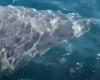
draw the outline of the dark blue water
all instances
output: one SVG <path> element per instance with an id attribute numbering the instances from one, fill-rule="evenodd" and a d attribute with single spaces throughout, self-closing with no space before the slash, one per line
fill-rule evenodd
<path id="1" fill-rule="evenodd" d="M 42 57 L 38 55 L 29 62 L 28 65 L 18 69 L 12 73 L 6 74 L 6 71 L 3 72 L 0 78 L 0 80 L 100 80 L 100 25 L 98 24 L 90 24 L 91 28 L 90 31 L 89 31 L 80 37 L 75 39 L 70 40 L 69 42 L 63 42 L 54 46 L 43 55 Z M 77 13 L 82 16 L 82 17 L 99 19 L 100 17 L 100 0 L 0 0 L 0 5 L 3 6 L 11 5 L 18 6 L 22 6 L 30 8 L 34 8 L 38 10 L 48 10 L 59 11 L 59 10 L 66 14 L 69 13 L 74 12 L 72 13 Z M 66 55 L 66 53 L 69 53 L 69 55 Z"/>

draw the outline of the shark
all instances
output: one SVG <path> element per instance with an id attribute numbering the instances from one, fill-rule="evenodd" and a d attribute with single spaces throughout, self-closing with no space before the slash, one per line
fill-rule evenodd
<path id="1" fill-rule="evenodd" d="M 79 14 L 75 13 L 71 13 L 65 14 L 61 12 L 57 11 L 47 10 L 37 10 L 33 8 L 26 8 L 19 6 L 14 6 L 8 5 L 10 6 L 0 6 L 0 70 L 2 71 L 7 69 L 11 69 L 14 70 L 19 64 L 28 62 L 29 60 L 37 55 L 41 55 L 41 56 L 51 47 L 57 43 L 63 41 L 69 41 L 74 38 L 77 38 L 81 36 L 90 29 L 89 24 L 93 22 L 93 19 L 92 21 L 89 19 L 81 17 Z"/>

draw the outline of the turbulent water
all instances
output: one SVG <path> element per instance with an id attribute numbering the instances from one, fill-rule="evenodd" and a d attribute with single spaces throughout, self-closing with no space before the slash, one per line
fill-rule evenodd
<path id="1" fill-rule="evenodd" d="M 99 7 L 100 1 L 98 0 L 0 0 L 0 80 L 100 80 L 100 27 L 100 5 Z"/>

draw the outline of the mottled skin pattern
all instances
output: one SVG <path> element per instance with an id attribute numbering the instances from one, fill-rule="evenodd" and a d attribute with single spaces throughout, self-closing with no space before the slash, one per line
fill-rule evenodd
<path id="1" fill-rule="evenodd" d="M 1 68 L 0 70 L 4 70 L 8 68 L 15 69 L 15 66 L 19 66 L 18 65 L 21 61 L 24 62 L 24 60 L 27 61 L 29 60 L 29 57 L 33 57 L 33 56 L 37 55 L 37 53 L 43 52 L 50 48 L 52 46 L 56 43 L 57 43 L 64 40 L 69 40 L 73 38 L 81 35 L 81 31 L 86 32 L 84 31 L 88 31 L 87 30 L 86 26 L 88 25 L 88 21 L 79 17 L 75 16 L 70 16 L 57 12 L 53 12 L 49 10 L 48 11 L 40 10 L 40 11 L 33 9 L 26 9 L 22 7 L 14 7 L 11 6 L 7 7 L 0 7 L 0 68 Z M 75 26 L 79 27 L 79 30 L 72 28 Z M 76 20 L 76 22 L 73 21 Z M 42 55 L 42 54 L 43 53 L 39 54 Z M 28 56 L 27 58 L 25 57 Z"/>

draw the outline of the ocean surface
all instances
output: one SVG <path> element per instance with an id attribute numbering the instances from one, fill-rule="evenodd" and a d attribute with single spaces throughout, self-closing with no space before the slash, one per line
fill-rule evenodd
<path id="1" fill-rule="evenodd" d="M 100 80 L 100 0 L 0 0 L 0 80 Z M 27 26 L 28 27 L 23 27 L 23 26 Z M 22 48 L 25 47 L 24 49 Z"/>

